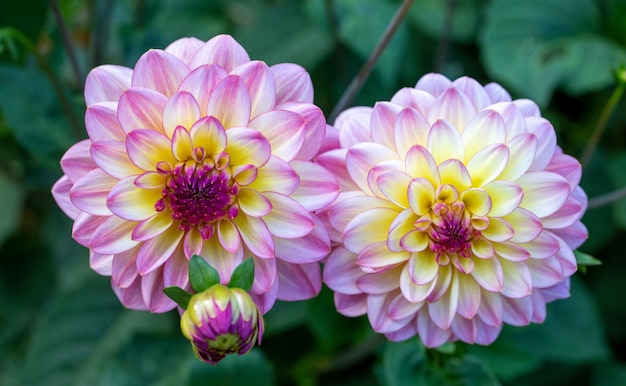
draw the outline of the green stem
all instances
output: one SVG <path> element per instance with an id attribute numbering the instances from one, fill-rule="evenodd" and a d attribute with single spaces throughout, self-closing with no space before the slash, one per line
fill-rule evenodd
<path id="1" fill-rule="evenodd" d="M 617 79 L 618 83 L 605 105 L 583 152 L 580 158 L 580 162 L 583 167 L 587 166 L 604 132 L 608 121 L 621 98 L 626 87 L 626 70 L 623 69 L 618 70 Z"/>
<path id="2" fill-rule="evenodd" d="M 84 86 L 83 83 L 83 77 L 82 72 L 80 69 L 73 41 L 70 35 L 69 31 L 65 22 L 58 4 L 56 0 L 49 0 L 49 3 L 54 15 L 65 47 L 73 70 L 75 84 L 82 90 Z"/>
<path id="3" fill-rule="evenodd" d="M 332 124 L 337 116 L 352 102 L 369 76 L 379 58 L 408 12 L 414 0 L 404 0 L 385 31 L 371 54 L 356 76 L 352 81 L 329 116 L 328 122 Z"/>

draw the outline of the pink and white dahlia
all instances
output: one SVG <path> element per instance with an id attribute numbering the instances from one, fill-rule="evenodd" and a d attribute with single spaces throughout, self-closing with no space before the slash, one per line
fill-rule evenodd
<path id="1" fill-rule="evenodd" d="M 112 276 L 112 287 L 123 304 L 130 308 L 164 312 L 176 306 L 161 290 L 169 286 L 188 288 L 188 259 L 195 254 L 201 255 L 218 271 L 223 284 L 228 282 L 234 269 L 245 257 L 252 256 L 256 267 L 252 296 L 265 313 L 277 299 L 298 300 L 315 296 L 321 288 L 321 273 L 318 261 L 329 253 L 330 241 L 324 227 L 312 213 L 335 199 L 338 193 L 338 181 L 327 171 L 310 161 L 320 148 L 327 127 L 321 110 L 313 104 L 313 89 L 308 72 L 294 64 L 280 64 L 270 67 L 260 61 L 251 61 L 245 50 L 230 36 L 222 35 L 205 42 L 192 38 L 179 39 L 163 50 L 150 50 L 140 58 L 133 69 L 111 65 L 103 65 L 92 70 L 86 79 L 85 96 L 87 107 L 85 122 L 89 138 L 71 147 L 60 161 L 65 175 L 53 186 L 53 194 L 60 207 L 74 220 L 73 237 L 90 250 L 90 266 L 100 274 Z"/>
<path id="2" fill-rule="evenodd" d="M 324 281 L 335 291 L 336 309 L 348 316 L 367 314 L 373 329 L 393 340 L 402 340 L 418 334 L 427 347 L 436 347 L 448 341 L 460 340 L 471 343 L 488 344 L 496 339 L 504 323 L 518 326 L 545 320 L 547 302 L 569 296 L 569 277 L 578 269 L 573 252 L 587 237 L 587 230 L 580 221 L 587 204 L 586 195 L 578 185 L 581 175 L 581 165 L 557 146 L 555 131 L 531 100 L 514 100 L 501 86 L 492 83 L 483 87 L 471 78 L 463 77 L 452 82 L 440 74 L 427 74 L 414 87 L 401 89 L 389 102 L 379 102 L 372 108 L 358 107 L 347 110 L 335 121 L 339 148 L 320 155 L 319 162 L 337 173 L 343 190 L 339 198 L 324 211 L 332 238 L 340 244 L 329 257 L 324 267 Z"/>

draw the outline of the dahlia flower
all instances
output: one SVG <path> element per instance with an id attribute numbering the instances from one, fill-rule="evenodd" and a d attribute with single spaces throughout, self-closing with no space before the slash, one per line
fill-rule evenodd
<path id="1" fill-rule="evenodd" d="M 298 300 L 315 296 L 321 288 L 321 272 L 318 261 L 330 252 L 330 241 L 324 227 L 312 213 L 335 199 L 338 193 L 337 180 L 327 171 L 310 161 L 320 148 L 327 127 L 321 110 L 312 104 L 313 90 L 308 72 L 294 64 L 280 64 L 269 67 L 262 61 L 251 61 L 245 50 L 229 35 L 220 35 L 206 42 L 191 38 L 178 39 L 164 50 L 149 50 L 138 61 L 133 69 L 112 65 L 99 66 L 88 74 L 85 87 L 87 139 L 71 147 L 60 161 L 65 175 L 53 186 L 53 194 L 59 206 L 74 220 L 73 237 L 90 250 L 90 266 L 100 274 L 111 276 L 113 290 L 126 307 L 162 313 L 176 306 L 161 290 L 171 285 L 188 289 L 188 259 L 195 254 L 200 255 L 219 272 L 223 284 L 229 282 L 233 269 L 251 255 L 257 268 L 251 294 L 265 313 L 277 299 Z"/>
<path id="2" fill-rule="evenodd" d="M 261 343 L 264 326 L 262 314 L 247 292 L 239 288 L 230 288 L 217 283 L 205 291 L 192 296 L 187 309 L 181 316 L 180 324 L 183 335 L 191 342 L 194 352 L 199 359 L 207 363 L 216 364 L 228 354 L 236 353 L 240 355 L 249 352 L 256 342 Z"/>
<path id="3" fill-rule="evenodd" d="M 465 77 L 452 81 L 439 74 L 428 74 L 419 80 L 415 87 L 400 89 L 389 102 L 379 102 L 373 108 L 357 107 L 345 111 L 337 118 L 334 136 L 338 148 L 319 155 L 318 161 L 337 174 L 342 190 L 339 199 L 323 211 L 332 238 L 338 244 L 324 265 L 324 281 L 335 293 L 336 308 L 349 317 L 366 314 L 374 330 L 393 340 L 402 340 L 418 334 L 427 347 L 436 347 L 448 341 L 460 340 L 471 343 L 488 344 L 496 339 L 504 323 L 519 326 L 545 320 L 547 302 L 569 296 L 569 277 L 578 269 L 573 252 L 588 236 L 580 219 L 587 205 L 586 195 L 578 185 L 581 175 L 581 165 L 557 146 L 555 131 L 531 100 L 515 100 L 499 85 L 492 83 L 483 87 L 473 79 Z"/>

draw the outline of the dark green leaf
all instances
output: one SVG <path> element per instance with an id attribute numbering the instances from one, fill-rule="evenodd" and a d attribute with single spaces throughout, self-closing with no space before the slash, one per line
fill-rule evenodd
<path id="1" fill-rule="evenodd" d="M 476 0 L 456 1 L 452 12 L 452 19 L 450 33 L 450 41 L 468 43 L 473 40 L 479 23 L 479 18 L 481 10 L 480 1 Z M 446 9 L 450 1 L 430 0 L 421 0 L 418 5 L 412 7 L 409 16 L 411 21 L 419 28 L 435 39 L 440 39 L 443 30 L 446 18 Z"/>
<path id="2" fill-rule="evenodd" d="M 607 37 L 602 35 L 602 16 L 596 3 L 591 0 L 574 0 L 566 2 L 559 0 L 532 0 L 521 2 L 506 0 L 494 0 L 489 6 L 480 43 L 483 55 L 484 63 L 490 75 L 510 85 L 523 96 L 531 98 L 541 105 L 546 105 L 556 87 L 562 86 L 569 92 L 576 95 L 582 93 L 599 89 L 614 82 L 612 71 L 626 62 L 626 51 Z"/>
<path id="3" fill-rule="evenodd" d="M 254 281 L 254 272 L 255 270 L 253 258 L 249 258 L 245 260 L 238 266 L 234 270 L 229 283 L 228 286 L 232 288 L 240 288 L 246 291 L 250 291 L 251 288 Z"/>
<path id="4" fill-rule="evenodd" d="M 214 285 L 219 283 L 220 281 L 219 273 L 212 267 L 201 257 L 197 255 L 193 255 L 190 260 L 189 265 L 189 278 L 192 288 L 198 293 L 202 292 Z"/>
<path id="5" fill-rule="evenodd" d="M 21 187 L 0 170 L 0 201 L 2 204 L 2 215 L 0 215 L 0 246 L 4 241 L 17 227 L 20 223 L 23 196 Z"/>
<path id="6" fill-rule="evenodd" d="M 171 299 L 177 303 L 178 305 L 186 310 L 190 300 L 191 300 L 192 294 L 179 287 L 174 286 L 170 286 L 163 289 L 164 293 Z"/>
<path id="7" fill-rule="evenodd" d="M 601 261 L 586 253 L 576 250 L 574 254 L 576 258 L 577 265 L 578 265 L 581 272 L 585 273 L 586 271 L 586 267 L 589 266 L 595 266 L 600 265 L 603 263 Z"/>

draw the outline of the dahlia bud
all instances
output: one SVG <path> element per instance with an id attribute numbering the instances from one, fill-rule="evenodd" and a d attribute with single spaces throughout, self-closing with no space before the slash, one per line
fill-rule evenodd
<path id="1" fill-rule="evenodd" d="M 191 297 L 187 309 L 182 315 L 180 324 L 184 336 L 191 341 L 194 352 L 199 359 L 207 363 L 216 364 L 228 354 L 235 353 L 241 355 L 250 351 L 257 340 L 260 345 L 264 327 L 262 314 L 255 303 L 247 292 L 240 288 L 230 288 L 220 284 L 215 284 L 208 289 Z"/>

